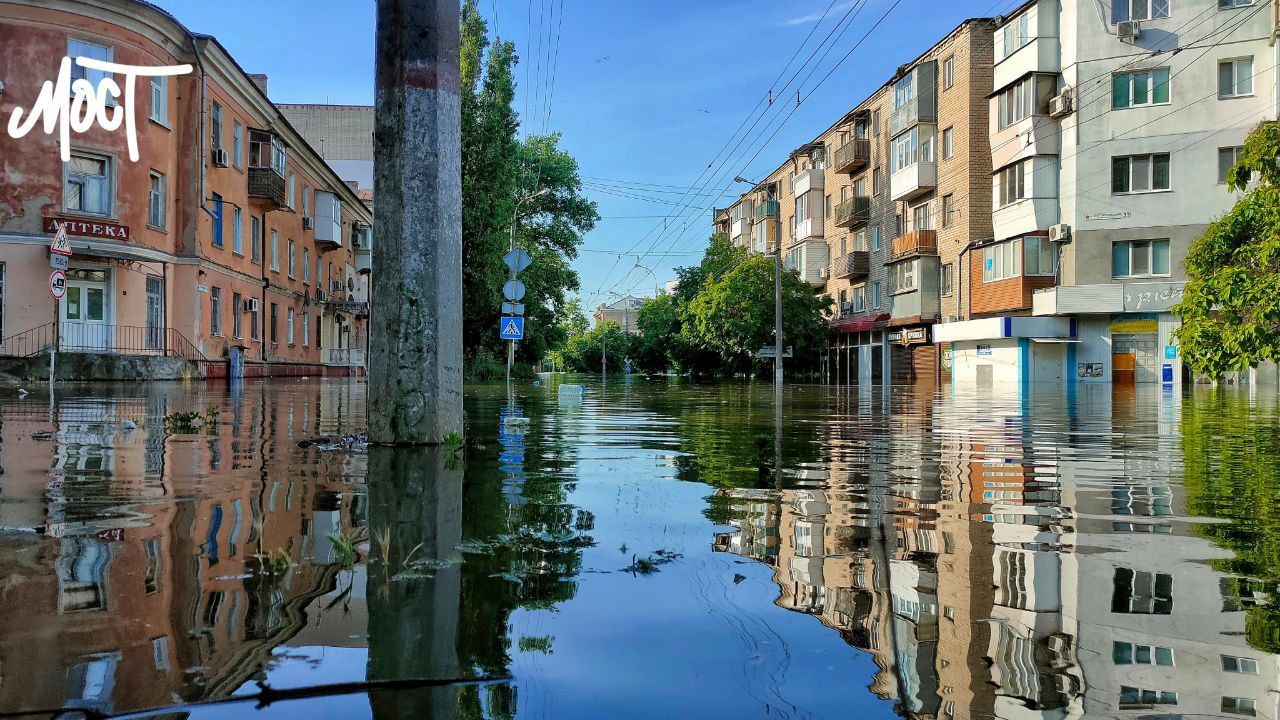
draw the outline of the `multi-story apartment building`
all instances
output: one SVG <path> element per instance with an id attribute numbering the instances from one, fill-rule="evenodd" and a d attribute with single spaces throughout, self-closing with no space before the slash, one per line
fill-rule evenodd
<path id="1" fill-rule="evenodd" d="M 935 340 L 952 343 L 956 381 L 1031 383 L 1182 383 L 1183 370 L 1173 333 L 1179 321 L 1169 311 L 1181 298 L 1185 277 L 1182 266 L 1189 244 L 1235 201 L 1222 182 L 1249 130 L 1276 113 L 1273 3 L 1239 0 L 1112 0 L 1105 15 L 1097 5 L 1071 0 L 1032 0 L 1002 19 L 995 31 L 994 91 L 990 100 L 993 236 L 966 249 L 961 268 L 961 321 L 935 326 Z"/>
<path id="2" fill-rule="evenodd" d="M 617 323 L 624 332 L 637 335 L 640 331 L 638 322 L 640 311 L 647 299 L 629 295 L 611 303 L 601 304 L 594 310 L 593 317 L 595 324 L 599 326 L 606 322 Z"/>
<path id="3" fill-rule="evenodd" d="M 16 0 L 0 6 L 0 116 L 35 106 L 44 82 L 56 80 L 64 55 L 142 66 L 191 65 L 193 72 L 166 78 L 139 78 L 132 107 L 137 135 L 137 161 L 130 158 L 126 131 L 95 126 L 70 134 L 67 160 L 61 159 L 59 134 L 0 135 L 5 171 L 0 177 L 0 273 L 4 277 L 0 309 L 0 354 L 23 354 L 56 346 L 67 352 L 139 356 L 176 354 L 196 362 L 208 375 L 225 374 L 231 358 L 244 358 L 246 374 L 314 374 L 363 368 L 372 213 L 308 145 L 267 97 L 264 77 L 247 75 L 215 38 L 193 33 L 156 6 L 135 0 L 85 2 Z M 66 296 L 55 302 L 49 295 L 50 243 L 57 225 L 67 226 L 73 254 L 66 269 Z M 73 65 L 73 76 L 95 83 L 110 79 L 123 86 L 123 76 Z"/>

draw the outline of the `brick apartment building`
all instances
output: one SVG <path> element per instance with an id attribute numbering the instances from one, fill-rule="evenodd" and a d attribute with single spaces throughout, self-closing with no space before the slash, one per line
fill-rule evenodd
<path id="1" fill-rule="evenodd" d="M 6 159 L 0 189 L 0 355 L 29 355 L 56 343 L 64 352 L 126 356 L 177 355 L 193 361 L 207 375 L 223 375 L 233 354 L 244 358 L 246 375 L 347 373 L 363 370 L 372 214 L 267 98 L 265 77 L 248 75 L 213 37 L 193 33 L 164 11 L 138 0 L 49 1 L 18 0 L 0 5 L 0 117 L 33 107 L 43 82 L 56 79 L 63 56 L 80 56 L 142 66 L 190 64 L 194 72 L 165 79 L 139 78 L 136 91 L 138 162 L 129 161 L 124 130 L 109 132 L 97 126 L 70 137 L 70 161 L 60 160 L 58 137 L 37 130 L 18 140 L 0 133 L 0 156 Z M 54 223 L 69 222 L 72 249 L 65 298 L 54 302 L 47 287 Z M 77 67 L 73 70 L 95 84 L 106 74 Z"/>

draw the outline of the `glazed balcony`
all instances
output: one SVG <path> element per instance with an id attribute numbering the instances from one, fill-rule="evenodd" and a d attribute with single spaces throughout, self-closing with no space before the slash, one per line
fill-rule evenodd
<path id="1" fill-rule="evenodd" d="M 795 175 L 794 188 L 794 194 L 799 196 L 811 191 L 823 191 L 825 183 L 825 177 L 823 168 L 810 168 Z"/>
<path id="2" fill-rule="evenodd" d="M 767 218 L 778 218 L 779 206 L 778 201 L 770 199 L 757 204 L 754 209 L 754 219 L 758 222 Z"/>
<path id="3" fill-rule="evenodd" d="M 832 276 L 836 279 L 847 279 L 854 280 L 867 278 L 869 271 L 870 260 L 868 251 L 851 251 L 843 255 L 837 257 L 832 264 Z"/>
<path id="4" fill-rule="evenodd" d="M 909 232 L 894 238 L 892 245 L 892 260 L 896 260 L 923 255 L 937 255 L 936 230 L 918 230 Z"/>
<path id="5" fill-rule="evenodd" d="M 870 218 L 871 205 L 869 196 L 853 196 L 839 203 L 835 208 L 835 226 L 843 228 L 851 228 L 867 224 Z"/>
<path id="6" fill-rule="evenodd" d="M 854 138 L 847 142 L 835 151 L 833 158 L 833 168 L 835 172 L 852 174 L 865 167 L 871 160 L 871 148 L 870 141 L 865 138 Z"/>

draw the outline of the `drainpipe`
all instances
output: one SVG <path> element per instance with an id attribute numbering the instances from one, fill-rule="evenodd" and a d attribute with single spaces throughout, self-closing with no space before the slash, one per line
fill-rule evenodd
<path id="1" fill-rule="evenodd" d="M 197 40 L 193 34 L 190 38 L 197 65 L 200 71 L 199 134 L 197 140 L 200 151 L 200 169 L 199 206 L 212 220 L 217 218 L 205 204 L 206 195 L 206 175 L 207 171 L 206 144 L 207 132 L 205 122 L 206 112 L 207 74 Z"/>

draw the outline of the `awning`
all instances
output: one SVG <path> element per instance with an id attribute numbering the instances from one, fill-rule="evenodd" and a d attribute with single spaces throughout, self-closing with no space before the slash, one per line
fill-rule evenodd
<path id="1" fill-rule="evenodd" d="M 883 328 L 883 323 L 891 317 L 887 314 L 882 314 L 871 317 L 852 318 L 848 319 L 832 321 L 829 325 L 830 330 L 836 332 L 857 332 Z"/>
<path id="2" fill-rule="evenodd" d="M 1082 341 L 1074 338 L 1053 338 L 1045 337 L 1041 338 L 1033 337 L 1028 339 L 1032 342 L 1036 343 L 1055 344 L 1078 343 Z"/>

